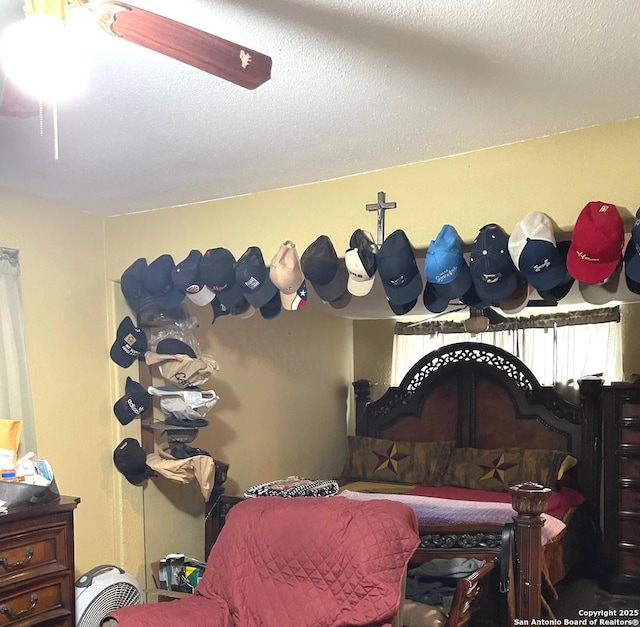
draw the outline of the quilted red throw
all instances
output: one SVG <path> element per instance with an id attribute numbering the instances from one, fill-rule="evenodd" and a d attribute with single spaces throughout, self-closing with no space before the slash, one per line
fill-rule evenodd
<path id="1" fill-rule="evenodd" d="M 388 500 L 356 501 L 339 497 L 282 499 L 278 497 L 261 497 L 241 502 L 230 511 L 225 525 L 209 555 L 204 577 L 192 597 L 173 602 L 129 607 L 114 611 L 108 616 L 117 619 L 118 627 L 159 627 L 181 625 L 200 627 L 302 627 L 383 626 L 391 624 L 399 606 L 404 570 L 419 541 L 416 515 L 408 505 Z"/>

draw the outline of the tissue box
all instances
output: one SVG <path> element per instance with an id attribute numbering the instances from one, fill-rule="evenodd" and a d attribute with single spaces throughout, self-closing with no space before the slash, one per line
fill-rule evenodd
<path id="1" fill-rule="evenodd" d="M 58 499 L 61 497 L 54 478 L 49 485 L 45 486 L 35 485 L 22 482 L 16 482 L 0 481 L 0 501 L 4 501 L 8 509 L 19 506 L 43 503 Z"/>

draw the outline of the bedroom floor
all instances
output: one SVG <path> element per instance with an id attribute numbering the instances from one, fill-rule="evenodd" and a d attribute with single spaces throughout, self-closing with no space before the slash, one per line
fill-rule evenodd
<path id="1" fill-rule="evenodd" d="M 578 610 L 585 609 L 640 609 L 640 592 L 636 595 L 614 595 L 599 588 L 596 579 L 573 579 L 568 582 L 562 582 L 557 586 L 558 600 L 551 605 L 557 619 L 565 619 L 579 618 Z"/>

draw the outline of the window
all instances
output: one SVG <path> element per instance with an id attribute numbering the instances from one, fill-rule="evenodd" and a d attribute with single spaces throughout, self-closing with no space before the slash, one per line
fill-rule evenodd
<path id="1" fill-rule="evenodd" d="M 622 342 L 619 309 L 615 307 L 567 314 L 560 314 L 511 319 L 506 323 L 494 325 L 489 331 L 475 335 L 465 333 L 461 323 L 429 322 L 416 325 L 398 323 L 395 329 L 392 368 L 392 384 L 397 385 L 407 371 L 419 358 L 433 350 L 452 343 L 475 341 L 494 345 L 504 349 L 516 356 L 528 366 L 542 385 L 555 385 L 577 388 L 577 381 L 587 376 L 602 376 L 605 383 L 622 379 Z"/>
<path id="2" fill-rule="evenodd" d="M 0 247 L 0 356 L 0 419 L 22 420 L 22 434 L 19 455 L 36 450 L 36 440 L 29 381 L 26 358 L 20 274 L 19 255 L 17 250 Z"/>

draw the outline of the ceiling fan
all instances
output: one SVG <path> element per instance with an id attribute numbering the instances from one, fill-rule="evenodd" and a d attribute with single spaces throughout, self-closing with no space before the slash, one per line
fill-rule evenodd
<path id="1" fill-rule="evenodd" d="M 25 21 L 32 16 L 48 15 L 66 21 L 67 10 L 81 9 L 91 11 L 102 28 L 109 34 L 175 59 L 203 71 L 250 90 L 257 88 L 271 78 L 272 59 L 268 56 L 244 46 L 157 14 L 118 1 L 72 0 L 25 0 Z M 10 79 L 5 79 L 0 97 L 0 115 L 16 117 L 27 117 L 38 114 L 41 109 L 40 99 L 24 94 Z"/>

